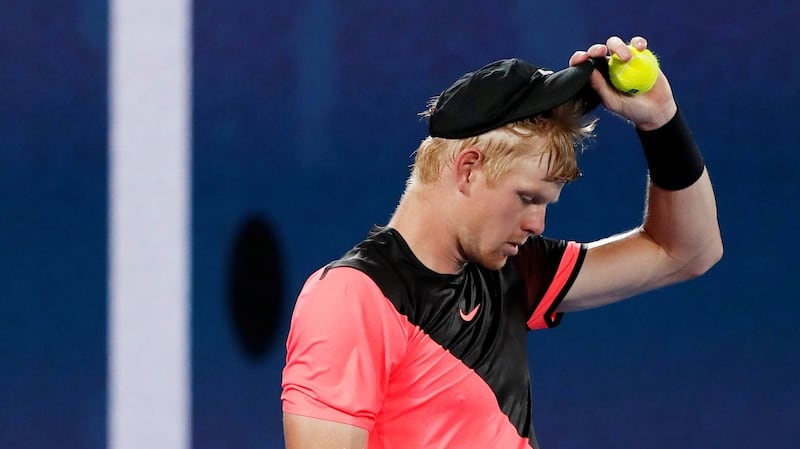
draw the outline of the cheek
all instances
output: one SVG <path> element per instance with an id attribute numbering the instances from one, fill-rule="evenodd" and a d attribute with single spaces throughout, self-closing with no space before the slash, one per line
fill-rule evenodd
<path id="1" fill-rule="evenodd" d="M 468 226 L 473 237 L 480 241 L 480 245 L 484 250 L 490 247 L 494 247 L 498 241 L 505 241 L 521 227 L 521 222 L 524 217 L 525 208 L 514 193 L 490 191 L 478 198 L 472 203 L 473 207 L 465 218 L 469 222 Z"/>
<path id="2" fill-rule="evenodd" d="M 497 201 L 492 205 L 491 218 L 496 226 L 503 228 L 513 227 L 518 226 L 524 215 L 524 208 L 520 205 L 518 201 Z"/>
<path id="3" fill-rule="evenodd" d="M 499 245 L 515 237 L 522 225 L 523 215 L 520 208 L 513 205 L 495 203 L 491 208 L 487 208 L 486 213 L 481 222 L 484 250 L 493 249 Z"/>

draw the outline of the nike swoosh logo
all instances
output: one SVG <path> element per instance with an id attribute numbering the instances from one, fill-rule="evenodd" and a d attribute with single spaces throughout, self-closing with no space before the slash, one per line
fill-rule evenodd
<path id="1" fill-rule="evenodd" d="M 459 308 L 459 313 L 461 318 L 466 322 L 471 322 L 474 318 L 479 310 L 480 304 L 477 304 L 470 312 L 466 314 L 461 310 Z"/>

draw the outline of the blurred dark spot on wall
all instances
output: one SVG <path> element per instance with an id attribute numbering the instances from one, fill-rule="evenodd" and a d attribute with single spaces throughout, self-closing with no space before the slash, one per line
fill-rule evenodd
<path id="1" fill-rule="evenodd" d="M 254 215 L 245 218 L 239 227 L 233 242 L 230 264 L 228 298 L 233 327 L 243 353 L 254 360 L 262 357 L 275 341 L 282 304 L 284 289 L 284 278 L 282 257 L 278 239 L 272 226 L 261 217 Z"/>

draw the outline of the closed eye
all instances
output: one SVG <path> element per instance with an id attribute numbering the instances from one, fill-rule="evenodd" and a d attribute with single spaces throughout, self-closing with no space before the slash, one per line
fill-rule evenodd
<path id="1" fill-rule="evenodd" d="M 545 205 L 549 202 L 542 197 L 538 195 L 524 192 L 518 192 L 518 195 L 522 203 L 526 205 Z"/>

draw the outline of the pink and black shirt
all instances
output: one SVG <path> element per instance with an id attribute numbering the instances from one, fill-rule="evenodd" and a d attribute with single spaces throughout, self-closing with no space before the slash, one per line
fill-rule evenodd
<path id="1" fill-rule="evenodd" d="M 437 274 L 420 264 L 398 232 L 390 228 L 376 228 L 371 235 L 341 258 L 311 275 L 297 299 L 287 344 L 287 361 L 283 374 L 283 412 L 360 426 L 369 432 L 368 449 L 449 448 L 538 448 L 531 419 L 531 400 L 526 331 L 556 326 L 562 317 L 556 310 L 578 273 L 587 249 L 584 245 L 532 236 L 501 270 L 491 270 L 469 263 L 458 275 Z"/>

